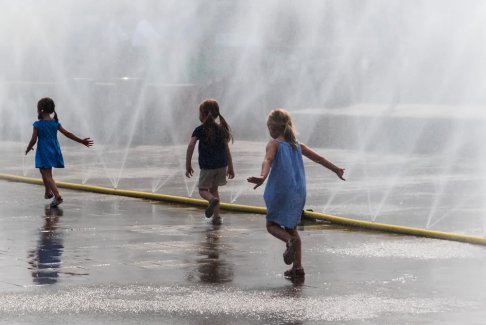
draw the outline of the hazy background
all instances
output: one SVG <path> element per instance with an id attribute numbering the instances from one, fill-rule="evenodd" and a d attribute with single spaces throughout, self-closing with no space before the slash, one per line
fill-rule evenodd
<path id="1" fill-rule="evenodd" d="M 484 1 L 428 0 L 306 0 L 302 1 L 270 0 L 249 1 L 219 0 L 136 1 L 114 0 L 0 0 L 0 135 L 3 149 L 2 170 L 36 176 L 32 156 L 22 157 L 36 118 L 36 101 L 48 95 L 55 100 L 61 123 L 76 134 L 94 138 L 97 146 L 88 151 L 62 140 L 68 168 L 58 174 L 60 178 L 103 185 L 138 188 L 194 196 L 195 180 L 182 177 L 185 145 L 198 121 L 198 103 L 211 96 L 220 102 L 223 115 L 234 129 L 237 179 L 226 191 L 232 201 L 261 203 L 261 193 L 252 191 L 245 182 L 245 177 L 259 172 L 265 142 L 268 138 L 264 117 L 274 107 L 286 107 L 293 115 L 302 141 L 318 148 L 321 153 L 347 169 L 348 183 L 341 183 L 318 167 L 308 166 L 309 204 L 311 208 L 373 220 L 385 221 L 482 233 L 486 193 L 486 156 L 484 152 L 486 87 L 486 5 Z"/>

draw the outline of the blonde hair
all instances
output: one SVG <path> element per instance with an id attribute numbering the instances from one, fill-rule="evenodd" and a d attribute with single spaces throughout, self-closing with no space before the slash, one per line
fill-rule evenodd
<path id="1" fill-rule="evenodd" d="M 297 149 L 297 144 L 296 135 L 297 131 L 293 126 L 292 119 L 288 111 L 281 108 L 272 110 L 268 115 L 267 122 L 268 127 L 279 134 L 284 136 L 285 140 L 291 145 L 293 149 Z"/>

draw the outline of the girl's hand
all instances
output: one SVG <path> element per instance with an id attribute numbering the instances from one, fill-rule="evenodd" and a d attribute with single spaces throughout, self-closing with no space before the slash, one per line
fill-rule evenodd
<path id="1" fill-rule="evenodd" d="M 26 156 L 29 152 L 34 150 L 34 148 L 29 148 L 31 149 L 27 148 L 25 152 L 25 154 Z"/>
<path id="2" fill-rule="evenodd" d="M 337 168 L 337 170 L 335 172 L 340 179 L 344 181 L 346 180 L 343 177 L 343 176 L 345 169 L 341 168 Z"/>
<path id="3" fill-rule="evenodd" d="M 247 178 L 247 181 L 251 183 L 256 184 L 254 187 L 255 190 L 257 188 L 264 183 L 265 179 L 263 176 L 252 176 Z"/>
<path id="4" fill-rule="evenodd" d="M 86 139 L 82 139 L 81 143 L 87 147 L 89 147 L 93 145 L 94 143 L 94 141 L 93 140 L 89 138 L 84 138 Z"/>
<path id="5" fill-rule="evenodd" d="M 194 171 L 192 167 L 193 166 L 188 166 L 187 165 L 186 170 L 185 176 L 188 178 L 189 178 L 193 175 Z"/>
<path id="6" fill-rule="evenodd" d="M 229 179 L 233 179 L 235 176 L 234 169 L 232 167 L 228 167 L 227 174 L 227 175 Z"/>

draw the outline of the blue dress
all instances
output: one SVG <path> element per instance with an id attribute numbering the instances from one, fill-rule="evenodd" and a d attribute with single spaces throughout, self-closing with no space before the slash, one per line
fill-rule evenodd
<path id="1" fill-rule="evenodd" d="M 275 157 L 272 163 L 271 170 L 264 193 L 264 199 L 267 209 L 267 220 L 289 229 L 294 229 L 300 221 L 306 198 L 306 185 L 305 174 L 300 144 L 297 144 L 297 148 L 293 149 L 289 143 L 276 140 L 274 141 L 278 141 L 278 149 Z"/>
<path id="2" fill-rule="evenodd" d="M 35 168 L 64 168 L 64 162 L 60 146 L 57 137 L 57 132 L 60 126 L 59 122 L 55 120 L 40 120 L 33 123 L 33 126 L 37 129 L 38 137 L 35 160 Z"/>

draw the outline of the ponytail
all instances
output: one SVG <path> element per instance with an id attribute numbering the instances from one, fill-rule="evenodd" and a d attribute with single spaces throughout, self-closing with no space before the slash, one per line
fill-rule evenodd
<path id="1" fill-rule="evenodd" d="M 205 129 L 206 133 L 206 138 L 205 140 L 209 143 L 213 143 L 214 140 L 216 136 L 215 134 L 217 126 L 217 125 L 214 118 L 211 114 L 208 114 L 203 121 L 203 128 Z"/>
<path id="2" fill-rule="evenodd" d="M 202 117 L 202 123 L 207 135 L 206 141 L 209 143 L 213 143 L 217 137 L 222 137 L 226 142 L 233 141 L 233 138 L 231 133 L 231 129 L 228 124 L 219 111 L 219 105 L 217 101 L 213 99 L 205 99 L 200 105 L 199 110 Z M 219 116 L 219 123 L 217 123 L 216 120 Z"/>
<path id="3" fill-rule="evenodd" d="M 223 136 L 226 141 L 229 142 L 231 141 L 233 143 L 234 140 L 232 134 L 231 129 L 229 125 L 226 121 L 221 114 L 219 114 L 220 124 L 220 126 L 223 132 Z"/>
<path id="4" fill-rule="evenodd" d="M 288 121 L 290 122 L 285 125 L 284 134 L 283 132 L 285 140 L 291 145 L 293 149 L 296 149 L 297 147 L 297 141 L 295 135 L 295 131 L 292 125 L 292 124 L 291 120 Z"/>
<path id="5" fill-rule="evenodd" d="M 56 111 L 54 111 L 54 119 L 57 123 L 58 121 L 58 116 Z"/>

